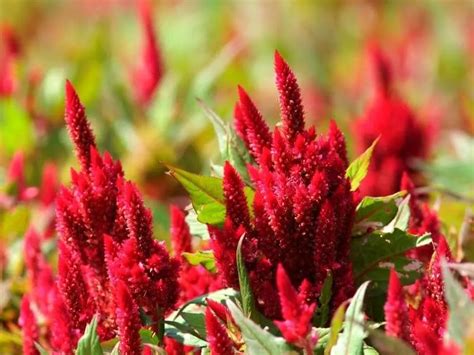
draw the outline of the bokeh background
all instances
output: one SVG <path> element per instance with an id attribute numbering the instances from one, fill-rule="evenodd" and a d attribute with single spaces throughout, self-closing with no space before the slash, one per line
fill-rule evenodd
<path id="1" fill-rule="evenodd" d="M 338 1 L 244 0 L 239 1 L 183 0 L 153 1 L 153 20 L 163 62 L 164 74 L 149 104 L 140 106 L 134 98 L 136 84 L 130 75 L 139 59 L 143 32 L 134 0 L 0 0 L 0 86 L 9 80 L 9 89 L 0 96 L 0 193 L 4 203 L 0 205 L 0 353 L 16 352 L 21 339 L 16 322 L 19 301 L 25 286 L 21 253 L 22 238 L 29 225 L 41 225 L 44 216 L 35 202 L 8 203 L 15 192 L 8 175 L 11 159 L 19 152 L 23 153 L 25 186 L 40 186 L 45 165 L 55 166 L 60 183 L 68 184 L 70 167 L 77 165 L 63 120 L 65 79 L 69 79 L 75 86 L 82 100 L 102 151 L 107 150 L 122 161 L 127 177 L 138 184 L 154 214 L 157 235 L 166 240 L 168 225 L 168 205 L 172 202 L 184 206 L 187 202 L 184 192 L 166 172 L 165 162 L 196 173 L 209 173 L 209 162 L 221 163 L 213 128 L 196 99 L 201 99 L 225 121 L 231 120 L 239 83 L 246 88 L 268 121 L 276 123 L 279 113 L 273 70 L 273 52 L 277 49 L 292 66 L 300 82 L 308 122 L 324 132 L 331 117 L 337 121 L 348 139 L 351 159 L 355 157 L 352 138 L 353 122 L 362 114 L 374 88 L 367 52 L 371 46 L 378 45 L 386 52 L 392 63 L 397 90 L 417 114 L 417 119 L 436 123 L 438 129 L 431 157 L 423 166 L 431 184 L 443 192 L 434 197 L 448 233 L 458 233 L 466 208 L 473 205 L 474 192 L 474 0 L 371 1 L 367 0 Z M 54 237 L 46 247 L 54 250 Z"/>

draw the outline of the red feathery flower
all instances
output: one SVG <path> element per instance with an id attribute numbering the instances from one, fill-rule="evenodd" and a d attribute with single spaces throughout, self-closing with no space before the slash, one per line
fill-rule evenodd
<path id="1" fill-rule="evenodd" d="M 277 268 L 277 283 L 283 317 L 284 321 L 275 321 L 283 336 L 288 342 L 296 345 L 299 347 L 307 349 L 312 353 L 312 349 L 316 342 L 316 339 L 310 339 L 310 335 L 312 326 L 312 319 L 317 303 L 307 304 L 305 299 L 306 295 L 302 292 L 298 294 L 294 288 L 289 278 L 281 264 Z"/>
<path id="2" fill-rule="evenodd" d="M 191 240 L 192 238 L 189 227 L 185 221 L 185 215 L 182 210 L 175 206 L 171 206 L 170 210 L 171 220 L 170 232 L 171 236 L 171 242 L 176 258 L 181 262 L 181 268 L 179 276 L 180 296 L 178 304 L 181 304 L 194 298 L 205 294 L 212 291 L 220 289 L 222 285 L 219 276 L 211 273 L 201 265 L 194 266 L 189 264 L 186 259 L 182 256 L 182 252 L 192 252 Z"/>
<path id="3" fill-rule="evenodd" d="M 164 314 L 175 304 L 178 294 L 178 262 L 170 258 L 165 248 L 153 238 L 152 218 L 150 210 L 145 207 L 138 189 L 130 182 L 124 179 L 120 162 L 115 162 L 107 152 L 101 156 L 96 150 L 94 137 L 86 117 L 84 109 L 69 81 L 66 85 L 66 120 L 82 169 L 78 172 L 71 170 L 72 184 L 70 188 L 62 187 L 58 193 L 57 204 L 57 228 L 61 241 L 74 257 L 67 261 L 60 261 L 64 279 L 73 278 L 75 283 L 80 283 L 78 272 L 81 271 L 93 305 L 91 312 L 99 315 L 98 333 L 102 340 L 113 338 L 117 326 L 115 320 L 115 303 L 112 284 L 121 280 L 129 288 L 128 292 L 135 298 L 137 305 L 157 317 L 157 307 Z M 66 292 L 67 287 L 63 284 L 62 288 L 67 299 L 66 304 L 74 322 L 82 327 L 82 320 L 90 317 L 88 312 L 78 314 L 85 296 L 72 292 Z M 105 255 L 104 239 L 107 235 L 107 255 Z M 60 253 L 60 258 L 65 257 L 67 253 Z"/>
<path id="4" fill-rule="evenodd" d="M 17 81 L 15 76 L 14 67 L 14 56 L 6 51 L 3 54 L 3 50 L 0 54 L 0 98 L 5 97 L 10 97 L 16 91 Z M 0 50 L 2 48 L 0 42 Z"/>
<path id="5" fill-rule="evenodd" d="M 156 40 L 155 30 L 153 25 L 152 10 L 151 4 L 149 0 L 140 0 L 138 3 L 139 16 L 143 30 L 143 40 L 139 65 L 133 72 L 133 86 L 135 89 L 135 95 L 138 102 L 145 105 L 148 104 L 153 97 L 154 93 L 162 78 L 163 74 L 163 65 L 157 39 Z"/>
<path id="6" fill-rule="evenodd" d="M 212 310 L 208 306 L 205 313 L 205 320 L 207 335 L 207 339 L 212 355 L 227 355 L 235 353 L 232 341 L 228 334 L 226 329 L 222 323 L 214 314 Z"/>
<path id="7" fill-rule="evenodd" d="M 334 279 L 333 302 L 335 307 L 353 294 L 352 266 L 349 257 L 349 246 L 355 207 L 349 181 L 345 176 L 345 171 L 348 166 L 344 138 L 337 126 L 332 122 L 328 136 L 316 136 L 314 128 L 304 130 L 304 121 L 298 86 L 294 75 L 277 52 L 274 59 L 282 112 L 283 130 L 276 129 L 271 137 L 267 137 L 268 128 L 255 107 L 243 90 L 239 90 L 238 116 L 235 122 L 240 135 L 257 162 L 257 166 L 249 165 L 248 171 L 255 188 L 253 211 L 249 210 L 242 180 L 233 167 L 227 162 L 224 168 L 223 186 L 226 208 L 226 218 L 223 228 L 209 226 L 215 258 L 220 272 L 229 286 L 238 287 L 235 254 L 238 241 L 245 232 L 243 255 L 258 306 L 268 318 L 281 319 L 280 303 L 275 282 L 277 265 L 281 263 L 290 276 L 293 285 L 300 285 L 306 279 L 311 286 L 308 292 L 310 302 L 316 301 L 328 272 L 332 273 Z"/>
<path id="8" fill-rule="evenodd" d="M 418 121 L 410 108 L 392 89 L 392 70 L 386 57 L 378 48 L 374 48 L 371 52 L 373 64 L 375 71 L 376 95 L 367 108 L 364 114 L 355 124 L 355 133 L 358 149 L 361 153 L 367 149 L 377 137 L 382 136 L 372 155 L 369 171 L 360 188 L 363 195 L 371 195 L 375 196 L 388 195 L 398 191 L 403 172 L 407 171 L 414 177 L 416 172 L 413 167 L 413 161 L 417 159 L 425 159 L 429 153 L 429 147 L 432 134 L 432 129 Z"/>
<path id="9" fill-rule="evenodd" d="M 138 307 L 130 293 L 128 288 L 123 281 L 117 281 L 114 287 L 114 294 L 117 307 L 116 310 L 116 319 L 120 343 L 120 351 L 122 354 L 133 355 L 141 355 L 141 342 L 139 332 L 141 326 Z"/>
<path id="10" fill-rule="evenodd" d="M 83 169 L 86 170 L 89 168 L 91 161 L 91 148 L 96 148 L 95 138 L 91 129 L 85 113 L 85 110 L 74 88 L 70 82 L 66 80 L 65 120 L 72 140 L 75 146 L 77 158 L 80 162 Z"/>
<path id="11" fill-rule="evenodd" d="M 386 324 L 385 329 L 387 334 L 404 340 L 410 343 L 411 341 L 411 331 L 409 321 L 409 317 L 408 308 L 401 283 L 395 270 L 390 271 L 387 300 L 384 307 Z"/>
<path id="12" fill-rule="evenodd" d="M 22 328 L 23 334 L 23 355 L 39 355 L 39 352 L 34 344 L 39 341 L 39 330 L 37 325 L 36 318 L 31 309 L 30 303 L 30 299 L 28 295 L 24 295 L 21 303 L 19 323 Z"/>

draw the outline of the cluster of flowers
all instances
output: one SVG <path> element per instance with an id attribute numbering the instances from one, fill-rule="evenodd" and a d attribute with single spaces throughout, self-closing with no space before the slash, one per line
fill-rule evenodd
<path id="1" fill-rule="evenodd" d="M 318 339 L 312 328 L 312 320 L 325 279 L 332 277 L 332 295 L 330 308 L 334 310 L 353 295 L 355 285 L 349 251 L 357 194 L 352 191 L 346 173 L 348 162 L 344 137 L 333 121 L 326 135 L 316 134 L 314 127 L 306 129 L 299 88 L 294 74 L 279 54 L 275 52 L 275 71 L 283 124 L 272 132 L 246 92 L 239 86 L 239 100 L 235 107 L 235 128 L 255 162 L 246 167 L 256 192 L 251 207 L 244 191 L 245 185 L 237 170 L 227 161 L 224 167 L 223 187 L 226 210 L 224 226 L 208 226 L 211 238 L 210 246 L 216 259 L 218 274 L 212 274 L 203 267 L 188 264 L 182 254 L 194 252 L 192 237 L 183 212 L 178 207 L 171 206 L 171 242 L 175 257 L 170 257 L 164 245 L 153 238 L 152 217 L 135 185 L 125 179 L 121 165 L 107 153 L 99 153 L 83 107 L 73 87 L 67 81 L 65 118 L 80 164 L 80 171 L 71 170 L 72 186 L 60 188 L 56 200 L 56 221 L 59 238 L 58 275 L 54 274 L 41 251 L 41 236 L 31 228 L 25 237 L 25 258 L 31 290 L 22 300 L 20 321 L 24 335 L 24 354 L 38 354 L 35 343 L 47 344 L 52 352 L 71 354 L 88 323 L 96 316 L 98 320 L 97 331 L 101 341 L 119 337 L 121 354 L 139 354 L 143 353 L 139 332 L 143 326 L 142 317 L 148 318 L 147 326 L 157 333 L 164 316 L 190 299 L 227 286 L 237 289 L 239 285 L 236 257 L 237 246 L 242 237 L 242 255 L 257 308 L 277 326 L 286 341 L 311 354 Z M 387 301 L 385 307 L 387 333 L 405 340 L 421 353 L 439 354 L 457 350 L 443 341 L 448 313 L 440 267 L 441 259 L 452 260 L 436 213 L 418 199 L 414 185 L 407 173 L 400 178 L 402 188 L 411 193 L 409 231 L 418 235 L 428 232 L 433 235 L 434 247 L 413 250 L 409 255 L 426 263 L 427 272 L 423 279 L 404 289 L 395 271 L 391 272 Z M 225 305 L 208 299 L 205 317 L 207 339 L 212 354 L 229 354 L 243 350 L 243 343 L 239 328 Z M 195 350 L 166 337 L 164 346 L 169 354 L 181 354 Z M 388 94 L 389 70 L 384 68 L 380 81 Z M 474 297 L 474 285 L 465 280 L 467 291 Z M 17 176 L 21 163 L 13 164 L 11 176 Z"/>
<path id="2" fill-rule="evenodd" d="M 378 196 L 388 195 L 398 191 L 403 173 L 408 172 L 415 181 L 419 179 L 415 167 L 416 159 L 421 160 L 428 157 L 431 142 L 434 130 L 433 125 L 427 125 L 417 120 L 414 113 L 404 100 L 398 96 L 394 87 L 392 70 L 388 58 L 377 46 L 371 49 L 371 56 L 375 82 L 375 94 L 362 117 L 355 122 L 354 131 L 358 149 L 361 153 L 367 149 L 376 138 L 380 136 L 377 148 L 373 153 L 368 173 L 361 185 L 360 190 L 363 195 Z"/>
<path id="3" fill-rule="evenodd" d="M 33 295 L 39 295 L 46 289 L 55 296 L 47 297 L 32 297 L 42 314 L 49 322 L 60 330 L 50 330 L 51 336 L 57 336 L 59 340 L 49 342 L 54 350 L 70 354 L 73 350 L 86 325 L 94 315 L 98 316 L 98 334 L 102 340 L 110 339 L 118 333 L 121 338 L 121 352 L 128 354 L 137 354 L 141 352 L 138 331 L 141 326 L 139 309 L 149 316 L 156 324 L 173 307 L 178 297 L 178 279 L 179 261 L 170 257 L 163 244 L 153 238 L 151 212 L 146 208 L 136 187 L 124 178 L 120 163 L 115 161 L 106 153 L 102 156 L 97 152 L 94 137 L 87 121 L 84 109 L 71 84 L 66 83 L 66 110 L 65 117 L 81 166 L 81 171 L 71 170 L 72 184 L 71 188 L 61 187 L 57 199 L 57 228 L 59 235 L 59 246 L 58 275 L 56 280 L 43 260 L 37 243 L 26 243 L 26 255 L 35 255 L 28 267 L 32 280 Z M 26 319 L 32 315 L 30 302 L 27 295 L 21 318 Z M 49 277 L 40 278 L 36 270 L 40 271 Z M 32 332 L 27 338 L 37 340 Z M 29 349 L 28 353 L 36 353 L 35 347 Z"/>
<path id="4" fill-rule="evenodd" d="M 294 74 L 277 52 L 275 58 L 276 83 L 279 93 L 282 116 L 282 128 L 276 128 L 272 134 L 256 107 L 243 89 L 239 87 L 239 100 L 235 109 L 235 122 L 236 130 L 248 148 L 257 165 L 248 165 L 248 171 L 255 187 L 255 196 L 252 208 L 248 207 L 242 180 L 234 168 L 228 162 L 224 168 L 223 186 L 226 205 L 226 220 L 223 228 L 210 227 L 212 246 L 220 272 L 229 286 L 238 287 L 238 281 L 235 254 L 239 239 L 244 235 L 243 254 L 252 287 L 258 306 L 265 316 L 272 319 L 281 319 L 282 313 L 276 290 L 276 267 L 280 263 L 290 276 L 292 285 L 305 293 L 305 302 L 314 303 L 319 295 L 324 281 L 330 273 L 333 277 L 334 307 L 353 294 L 352 266 L 349 257 L 349 246 L 355 207 L 349 180 L 344 176 L 348 165 L 344 137 L 333 121 L 327 136 L 317 135 L 313 127 L 306 130 L 299 88 Z"/>

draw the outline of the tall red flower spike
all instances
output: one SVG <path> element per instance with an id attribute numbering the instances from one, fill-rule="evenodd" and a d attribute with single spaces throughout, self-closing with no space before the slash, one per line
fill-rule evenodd
<path id="1" fill-rule="evenodd" d="M 360 153 L 366 150 L 378 136 L 382 136 L 372 155 L 369 171 L 360 188 L 363 195 L 381 196 L 390 194 L 398 191 L 403 172 L 407 172 L 414 178 L 418 178 L 413 167 L 414 160 L 427 158 L 430 148 L 430 142 L 433 134 L 432 128 L 419 122 L 411 109 L 396 93 L 392 88 L 392 71 L 388 59 L 380 49 L 374 47 L 371 52 L 371 57 L 375 73 L 375 82 L 376 92 L 372 101 L 361 118 L 357 120 L 354 127 L 357 146 Z"/>
<path id="2" fill-rule="evenodd" d="M 208 306 L 205 313 L 205 322 L 207 334 L 207 339 L 212 355 L 225 355 L 234 354 L 235 352 L 232 341 L 229 336 L 225 327 L 214 314 Z"/>
<path id="3" fill-rule="evenodd" d="M 275 280 L 277 266 L 280 262 L 289 275 L 293 285 L 301 285 L 304 279 L 310 285 L 308 292 L 310 304 L 316 302 L 329 271 L 333 276 L 333 305 L 335 307 L 353 294 L 352 266 L 349 256 L 349 246 L 355 207 L 349 181 L 344 175 L 348 165 L 344 136 L 333 122 L 327 135 L 316 135 L 314 126 L 306 130 L 298 86 L 294 74 L 277 52 L 275 58 L 275 68 L 280 99 L 283 124 L 282 130 L 275 129 L 269 138 L 267 126 L 246 93 L 240 88 L 236 114 L 236 129 L 256 161 L 256 165 L 248 165 L 248 172 L 255 188 L 254 203 L 249 210 L 242 180 L 237 172 L 229 163 L 225 163 L 223 185 L 226 208 L 226 219 L 222 228 L 209 226 L 213 249 L 219 271 L 229 286 L 238 287 L 235 251 L 240 237 L 244 234 L 243 255 L 257 305 L 266 316 L 273 319 L 281 319 L 281 309 Z"/>
<path id="4" fill-rule="evenodd" d="M 19 323 L 22 328 L 23 334 L 23 355 L 38 355 L 40 354 L 35 345 L 35 343 L 39 341 L 39 330 L 37 325 L 36 318 L 33 313 L 30 306 L 30 299 L 28 295 L 24 295 L 21 303 L 20 312 L 20 316 Z"/>
<path id="5" fill-rule="evenodd" d="M 113 284 L 120 281 L 125 284 L 138 306 L 155 318 L 168 312 L 177 300 L 178 292 L 178 261 L 170 258 L 164 246 L 153 238 L 151 211 L 144 206 L 142 198 L 136 186 L 124 179 L 120 162 L 114 161 L 108 153 L 100 155 L 96 148 L 94 138 L 81 103 L 69 81 L 66 85 L 66 112 L 65 116 L 81 167 L 80 171 L 71 170 L 72 184 L 70 188 L 62 187 L 58 193 L 56 213 L 57 221 L 57 229 L 61 240 L 64 244 L 60 259 L 71 255 L 71 260 L 60 260 L 60 282 L 68 311 L 73 322 L 80 328 L 95 313 L 99 318 L 98 333 L 102 341 L 114 337 L 117 329 Z M 82 311 L 85 296 L 68 288 L 62 280 L 70 279 L 70 283 L 79 284 L 81 272 L 89 295 L 90 307 Z M 108 237 L 107 249 L 104 245 L 104 235 Z"/>
<path id="6" fill-rule="evenodd" d="M 304 293 L 297 293 L 284 269 L 280 264 L 277 270 L 277 283 L 283 317 L 283 321 L 275 321 L 283 336 L 289 342 L 307 350 L 311 353 L 317 339 L 311 339 L 310 335 L 312 327 L 312 318 L 316 307 L 316 303 L 306 304 Z"/>
<path id="7" fill-rule="evenodd" d="M 135 89 L 135 95 L 138 102 L 145 105 L 151 100 L 163 76 L 163 65 L 157 39 L 155 34 L 155 30 L 153 25 L 152 10 L 151 4 L 149 0 L 138 0 L 138 8 L 140 20 L 143 30 L 143 41 L 141 50 L 141 54 L 139 66 L 133 71 L 133 86 Z"/>
<path id="8" fill-rule="evenodd" d="M 65 119 L 70 135 L 75 146 L 77 158 L 80 162 L 83 169 L 86 170 L 89 168 L 91 160 L 91 148 L 96 148 L 95 138 L 88 122 L 84 108 L 74 88 L 70 82 L 66 81 Z"/>
<path id="9" fill-rule="evenodd" d="M 179 277 L 180 295 L 178 304 L 181 304 L 206 293 L 220 289 L 222 285 L 220 279 L 217 274 L 212 274 L 201 265 L 191 266 L 182 255 L 183 252 L 192 252 L 191 240 L 192 238 L 189 228 L 185 220 L 185 215 L 182 210 L 175 206 L 171 206 L 170 210 L 171 220 L 170 232 L 171 236 L 171 242 L 176 258 L 180 260 L 181 266 Z"/>
<path id="10" fill-rule="evenodd" d="M 141 326 L 138 307 L 124 282 L 118 281 L 114 287 L 114 291 L 117 308 L 116 309 L 116 316 L 118 329 L 118 333 L 120 341 L 120 353 L 130 355 L 141 355 L 141 341 L 139 331 Z"/>
<path id="11" fill-rule="evenodd" d="M 416 235 L 422 235 L 426 233 L 430 233 L 433 241 L 433 245 L 429 245 L 414 249 L 409 252 L 409 255 L 414 258 L 422 261 L 427 264 L 429 261 L 434 250 L 433 246 L 438 244 L 439 239 L 442 238 L 441 227 L 439 218 L 436 212 L 430 209 L 430 208 L 426 202 L 422 202 L 416 192 L 414 184 L 407 173 L 402 174 L 401 189 L 406 190 L 410 195 L 409 205 L 410 211 L 409 232 Z"/>
<path id="12" fill-rule="evenodd" d="M 387 300 L 384 307 L 386 324 L 385 329 L 387 334 L 404 340 L 410 343 L 411 341 L 411 332 L 409 320 L 408 307 L 405 300 L 404 292 L 396 271 L 392 269 L 390 272 Z"/>

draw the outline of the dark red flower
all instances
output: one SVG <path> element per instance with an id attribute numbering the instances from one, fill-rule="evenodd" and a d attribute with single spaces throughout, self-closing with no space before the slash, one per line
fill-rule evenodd
<path id="1" fill-rule="evenodd" d="M 280 264 L 277 270 L 277 283 L 281 307 L 282 311 L 283 321 L 275 321 L 283 336 L 288 342 L 296 345 L 301 348 L 308 349 L 312 354 L 312 349 L 316 342 L 316 339 L 311 339 L 312 319 L 316 307 L 316 303 L 306 304 L 305 296 L 304 292 L 297 293 L 284 269 Z"/>
<path id="2" fill-rule="evenodd" d="M 355 122 L 355 137 L 360 154 L 367 149 L 377 137 L 381 137 L 372 155 L 369 171 L 362 183 L 360 189 L 363 195 L 379 196 L 392 194 L 398 191 L 403 172 L 408 172 L 411 176 L 416 177 L 414 166 L 414 161 L 418 159 L 426 159 L 429 153 L 432 131 L 430 127 L 421 123 L 410 108 L 396 93 L 392 86 L 392 70 L 387 57 L 378 48 L 374 47 L 371 52 L 372 59 L 375 75 L 376 94 L 367 107 L 362 117 Z"/>
<path id="3" fill-rule="evenodd" d="M 411 329 L 409 319 L 408 307 L 405 298 L 404 292 L 396 271 L 392 269 L 390 272 L 387 300 L 384 307 L 386 323 L 385 329 L 387 334 L 404 340 L 410 343 L 411 341 Z"/>
<path id="4" fill-rule="evenodd" d="M 28 355 L 39 355 L 39 352 L 34 344 L 39 341 L 39 330 L 37 324 L 36 318 L 31 308 L 30 303 L 30 299 L 28 295 L 24 295 L 21 303 L 19 323 L 22 328 L 23 334 L 23 354 Z"/>
<path id="5" fill-rule="evenodd" d="M 214 314 L 212 310 L 208 307 L 205 314 L 205 320 L 207 335 L 207 339 L 209 346 L 212 355 L 227 355 L 232 354 L 235 352 L 232 341 L 229 336 L 226 329 L 223 324 Z"/>
<path id="6" fill-rule="evenodd" d="M 293 286 L 298 287 L 305 279 L 312 286 L 308 293 L 311 303 L 316 301 L 324 281 L 330 270 L 334 279 L 333 302 L 335 307 L 353 294 L 352 266 L 349 257 L 349 245 L 355 207 L 349 181 L 344 175 L 348 165 L 344 137 L 333 122 L 327 136 L 316 135 L 314 128 L 305 129 L 299 90 L 294 74 L 277 52 L 275 58 L 276 81 L 280 96 L 283 126 L 281 131 L 277 128 L 272 135 L 255 106 L 243 90 L 239 88 L 239 101 L 237 105 L 236 128 L 258 165 L 248 165 L 248 172 L 255 188 L 255 195 L 251 211 L 248 207 L 243 183 L 239 175 L 229 163 L 225 164 L 223 186 L 226 208 L 226 218 L 223 228 L 210 226 L 212 245 L 219 270 L 228 285 L 238 287 L 235 256 L 238 241 L 244 233 L 243 254 L 257 304 L 266 316 L 275 319 L 282 319 L 276 283 L 276 266 L 281 263 L 290 276 Z"/>

